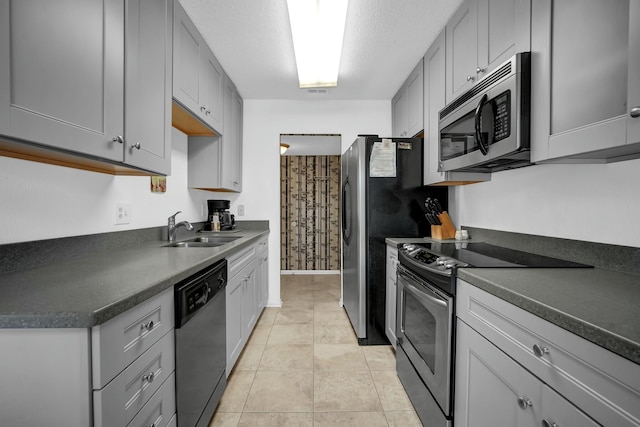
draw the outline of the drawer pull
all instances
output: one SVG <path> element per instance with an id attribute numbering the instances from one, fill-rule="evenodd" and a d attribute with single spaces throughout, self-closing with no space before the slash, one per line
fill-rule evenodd
<path id="1" fill-rule="evenodd" d="M 549 349 L 546 347 L 541 347 L 540 345 L 536 344 L 533 345 L 533 350 L 534 354 L 538 357 L 541 357 L 546 354 L 549 354 Z"/>
<path id="2" fill-rule="evenodd" d="M 149 383 L 152 383 L 155 377 L 155 373 L 153 372 L 149 372 L 149 373 L 142 376 L 142 381 Z"/>
<path id="3" fill-rule="evenodd" d="M 150 331 L 152 330 L 154 326 L 154 322 L 153 321 L 149 321 L 141 324 L 141 329 L 144 330 Z"/>
<path id="4" fill-rule="evenodd" d="M 547 419 L 543 419 L 541 423 L 542 427 L 559 427 L 557 423 L 548 421 Z"/>
<path id="5" fill-rule="evenodd" d="M 525 410 L 529 407 L 532 407 L 533 405 L 531 401 L 525 397 L 518 397 L 517 401 L 519 406 L 521 409 Z"/>

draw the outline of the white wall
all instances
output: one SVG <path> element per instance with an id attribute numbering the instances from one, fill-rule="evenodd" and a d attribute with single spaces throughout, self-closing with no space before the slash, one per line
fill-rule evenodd
<path id="1" fill-rule="evenodd" d="M 330 133 L 342 135 L 342 153 L 351 144 L 360 133 L 378 134 L 382 136 L 391 135 L 391 101 L 301 101 L 245 100 L 244 105 L 243 190 L 232 203 L 232 211 L 239 204 L 245 205 L 246 212 L 244 217 L 237 218 L 255 220 L 266 219 L 270 220 L 269 256 L 269 305 L 276 306 L 280 304 L 280 185 L 279 135 L 283 133 Z"/>
<path id="2" fill-rule="evenodd" d="M 455 188 L 453 211 L 455 224 L 491 229 L 636 247 L 640 247 L 640 159 L 617 163 L 593 165 L 559 164 L 539 165 L 493 174 L 490 182 L 474 184 Z"/>
<path id="3" fill-rule="evenodd" d="M 115 176 L 4 157 L 0 157 L 0 244 L 143 228 L 166 225 L 167 217 L 181 210 L 178 220 L 201 221 L 206 219 L 205 200 L 211 198 L 221 198 L 224 194 L 187 189 L 187 137 L 179 131 L 173 128 L 172 173 L 167 179 L 167 193 L 150 193 L 150 177 L 133 177 Z M 124 225 L 116 225 L 116 203 L 120 201 L 132 203 L 132 223 Z"/>

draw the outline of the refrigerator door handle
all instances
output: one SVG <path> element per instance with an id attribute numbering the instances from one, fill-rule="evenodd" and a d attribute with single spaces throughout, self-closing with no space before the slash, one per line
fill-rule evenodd
<path id="1" fill-rule="evenodd" d="M 347 176 L 343 185 L 342 190 L 342 227 L 343 239 L 346 244 L 350 246 L 351 234 L 351 210 L 347 209 L 347 205 L 350 201 L 348 193 L 348 189 L 351 185 Z"/>

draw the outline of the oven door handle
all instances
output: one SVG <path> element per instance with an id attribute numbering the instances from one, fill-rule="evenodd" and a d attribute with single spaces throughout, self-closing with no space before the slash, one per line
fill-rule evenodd
<path id="1" fill-rule="evenodd" d="M 410 290 L 420 299 L 431 304 L 440 308 L 446 309 L 448 305 L 448 302 L 436 296 L 432 296 L 419 289 L 408 281 L 412 279 L 401 271 L 397 271 L 399 276 L 403 276 L 404 280 L 404 286 Z"/>

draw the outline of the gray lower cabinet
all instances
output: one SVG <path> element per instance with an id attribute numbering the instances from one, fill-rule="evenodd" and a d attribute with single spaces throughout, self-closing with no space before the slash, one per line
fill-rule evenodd
<path id="1" fill-rule="evenodd" d="M 259 243 L 241 250 L 227 258 L 228 266 L 228 281 L 226 289 L 226 344 L 227 358 L 226 375 L 229 376 L 257 322 L 263 308 L 260 304 L 260 296 L 261 292 L 258 281 L 260 276 L 259 267 Z"/>
<path id="2" fill-rule="evenodd" d="M 53 148 L 64 154 L 74 154 L 163 174 L 169 174 L 170 138 L 167 125 L 170 97 L 171 67 L 167 66 L 171 53 L 171 26 L 172 9 L 169 1 L 137 0 L 126 1 L 108 0 L 89 2 L 79 0 L 63 2 L 1 0 L 0 6 L 0 134 L 15 141 L 31 143 L 38 147 Z M 26 145 L 11 150 L 24 152 L 33 158 L 33 151 Z"/>
<path id="3" fill-rule="evenodd" d="M 458 279 L 456 300 L 457 312 L 455 379 L 455 414 L 456 426 L 464 427 L 506 425 L 513 426 L 640 426 L 640 369 L 638 365 L 468 283 Z"/>
<path id="4" fill-rule="evenodd" d="M 260 310 L 266 307 L 268 298 L 268 286 L 269 282 L 268 267 L 268 263 L 269 259 L 268 254 L 268 238 L 265 238 L 256 244 L 256 250 L 258 259 L 257 274 L 257 283 L 258 305 Z"/>
<path id="5" fill-rule="evenodd" d="M 532 10 L 532 50 L 534 54 L 532 61 L 532 95 L 532 160 L 537 161 L 577 163 L 601 163 L 640 157 L 640 42 L 640 4 L 636 1 L 617 1 L 595 0 L 582 3 L 578 6 L 573 3 L 554 0 L 533 1 Z M 576 19 L 576 7 L 580 10 L 580 19 Z M 593 65 L 596 57 L 598 66 Z"/>
<path id="6" fill-rule="evenodd" d="M 180 4 L 175 0 L 174 23 L 174 50 L 173 63 L 174 67 L 173 84 L 173 97 L 178 102 L 195 117 L 219 134 L 224 133 L 223 122 L 223 70 L 206 43 Z"/>
<path id="7" fill-rule="evenodd" d="M 91 329 L 73 328 L 27 329 L 0 329 L 0 376 L 7 387 L 0 387 L 0 425 L 17 427 L 38 425 L 74 427 L 98 426 L 121 427 L 144 425 L 167 426 L 175 413 L 174 336 L 174 312 L 173 287 L 102 324 Z"/>
<path id="8" fill-rule="evenodd" d="M 386 335 L 395 350 L 397 344 L 396 323 L 397 283 L 398 250 L 396 245 L 388 244 L 386 248 L 386 298 L 385 321 L 385 329 Z"/>

